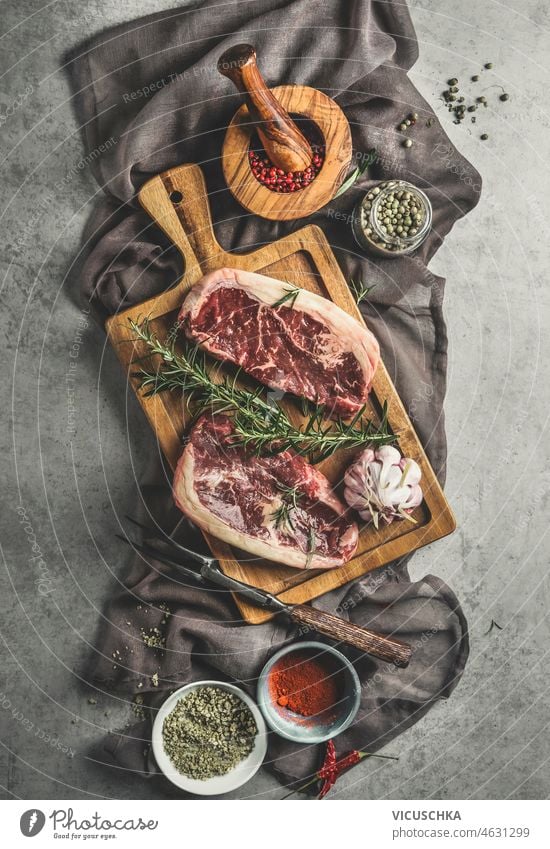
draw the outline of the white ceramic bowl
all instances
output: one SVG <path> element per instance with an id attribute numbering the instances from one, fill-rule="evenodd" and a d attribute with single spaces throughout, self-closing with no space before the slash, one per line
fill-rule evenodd
<path id="1" fill-rule="evenodd" d="M 152 732 L 152 747 L 157 764 L 162 772 L 174 785 L 187 792 L 197 795 L 207 796 L 224 794 L 236 789 L 246 783 L 259 769 L 265 757 L 267 746 L 267 732 L 263 716 L 255 703 L 244 691 L 233 685 L 213 680 L 204 680 L 183 686 L 168 697 L 159 710 L 155 719 Z M 179 772 L 174 766 L 164 750 L 162 735 L 163 722 L 183 696 L 196 689 L 207 686 L 215 687 L 237 695 L 251 711 L 258 729 L 254 748 L 248 757 L 224 775 L 202 780 L 192 779 Z"/>

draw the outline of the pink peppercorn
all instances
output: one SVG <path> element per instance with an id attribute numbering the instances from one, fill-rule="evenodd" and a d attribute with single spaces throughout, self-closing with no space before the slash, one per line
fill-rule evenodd
<path id="1" fill-rule="evenodd" d="M 324 160 L 324 151 L 317 148 L 314 153 L 311 165 L 301 172 L 291 172 L 285 173 L 283 169 L 275 168 L 270 161 L 253 150 L 250 150 L 248 155 L 250 167 L 255 178 L 273 192 L 284 193 L 295 192 L 307 186 L 315 179 L 322 167 Z"/>

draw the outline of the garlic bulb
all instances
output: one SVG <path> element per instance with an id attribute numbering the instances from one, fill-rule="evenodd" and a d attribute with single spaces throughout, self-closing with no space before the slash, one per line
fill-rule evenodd
<path id="1" fill-rule="evenodd" d="M 402 518 L 414 521 L 409 515 L 415 507 L 421 504 L 423 495 L 419 482 L 421 478 L 421 471 L 417 463 L 412 459 L 403 457 L 395 447 L 384 446 L 376 450 L 367 448 L 348 469 L 345 475 L 345 498 L 349 506 L 358 511 L 362 519 L 369 523 L 373 522 L 378 530 L 381 517 L 388 525 L 396 518 Z"/>

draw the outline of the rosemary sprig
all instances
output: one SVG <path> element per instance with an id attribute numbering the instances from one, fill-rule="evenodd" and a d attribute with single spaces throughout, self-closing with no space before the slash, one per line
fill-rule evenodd
<path id="1" fill-rule="evenodd" d="M 291 517 L 291 512 L 295 510 L 299 507 L 299 502 L 303 495 L 298 486 L 292 487 L 287 487 L 277 482 L 277 488 L 281 493 L 281 503 L 278 509 L 271 514 L 271 518 L 273 518 L 276 528 L 287 526 L 292 530 L 296 529 Z"/>
<path id="2" fill-rule="evenodd" d="M 300 287 L 293 287 L 286 290 L 286 293 L 278 300 L 271 306 L 274 308 L 278 307 L 290 301 L 290 306 L 293 307 L 297 298 L 301 291 Z"/>
<path id="3" fill-rule="evenodd" d="M 355 448 L 368 445 L 384 445 L 395 441 L 397 437 L 388 431 L 387 412 L 387 404 L 384 403 L 381 422 L 378 426 L 371 420 L 361 420 L 365 410 L 365 404 L 349 423 L 339 419 L 325 425 L 325 411 L 323 407 L 317 407 L 302 430 L 284 424 L 288 421 L 280 407 L 271 421 L 265 422 L 261 428 L 256 428 L 238 412 L 235 417 L 235 428 L 238 435 L 237 442 L 244 447 L 253 446 L 258 453 L 270 452 L 275 444 L 278 451 L 291 449 L 297 454 L 308 457 L 316 463 L 328 458 L 336 451 L 343 448 Z"/>
<path id="4" fill-rule="evenodd" d="M 377 282 L 370 286 L 365 285 L 362 280 L 356 281 L 352 278 L 350 281 L 350 287 L 356 301 L 358 305 L 369 295 L 372 290 L 376 287 Z"/>
<path id="5" fill-rule="evenodd" d="M 209 374 L 207 356 L 196 347 L 184 342 L 181 352 L 176 352 L 173 339 L 169 344 L 161 342 L 151 328 L 146 318 L 141 324 L 130 319 L 130 326 L 137 339 L 143 341 L 151 352 L 162 359 L 165 366 L 151 372 L 142 369 L 134 373 L 146 395 L 153 395 L 165 390 L 183 389 L 187 406 L 194 404 L 196 415 L 208 409 L 217 413 L 232 414 L 235 433 L 231 445 L 254 449 L 257 454 L 278 453 L 290 449 L 316 463 L 332 455 L 336 450 L 371 445 L 382 445 L 396 441 L 397 437 L 388 430 L 387 405 L 384 404 L 380 426 L 369 420 L 361 420 L 366 406 L 360 409 L 349 423 L 340 418 L 325 424 L 326 412 L 324 407 L 316 406 L 303 429 L 295 427 L 279 404 L 266 401 L 262 394 L 265 388 L 260 385 L 252 391 L 237 387 L 239 370 L 233 378 L 225 377 L 218 383 Z"/>
<path id="6" fill-rule="evenodd" d="M 365 158 L 355 169 L 352 173 L 342 184 L 334 196 L 336 198 L 342 195 L 358 181 L 366 172 L 368 168 L 376 159 L 376 151 L 374 147 L 367 152 L 367 154 Z"/>
<path id="7" fill-rule="evenodd" d="M 241 409 L 246 416 L 257 421 L 258 426 L 274 414 L 274 407 L 261 397 L 263 389 L 260 385 L 253 392 L 237 387 L 238 371 L 232 379 L 225 377 L 217 384 L 209 374 L 206 355 L 195 346 L 187 345 L 181 354 L 175 351 L 175 339 L 168 344 L 162 343 L 151 329 L 148 318 L 140 324 L 130 319 L 130 326 L 136 337 L 146 343 L 151 353 L 160 356 L 166 366 L 151 373 L 143 369 L 133 374 L 140 379 L 141 388 L 146 390 L 145 395 L 150 396 L 166 390 L 184 389 L 187 406 L 194 402 L 201 408 L 211 407 L 217 412 L 232 412 L 236 409 Z"/>

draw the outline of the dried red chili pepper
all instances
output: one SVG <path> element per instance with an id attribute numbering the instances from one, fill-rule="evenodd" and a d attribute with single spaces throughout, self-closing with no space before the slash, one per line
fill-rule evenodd
<path id="1" fill-rule="evenodd" d="M 337 776 L 336 767 L 336 754 L 335 745 L 331 739 L 327 743 L 325 758 L 323 763 L 317 774 L 318 778 L 323 781 L 318 798 L 321 799 L 327 794 L 335 782 Z"/>
<path id="2" fill-rule="evenodd" d="M 357 750 L 352 750 L 346 755 L 341 758 L 336 762 L 335 767 L 338 775 L 342 772 L 358 763 L 362 758 L 362 757 L 367 756 L 367 753 L 363 753 Z"/>
<path id="3" fill-rule="evenodd" d="M 352 750 L 346 755 L 337 760 L 335 758 L 335 746 L 330 740 L 327 744 L 327 753 L 323 765 L 318 772 L 318 777 L 324 780 L 319 794 L 317 798 L 320 799 L 324 798 L 342 773 L 356 764 L 363 758 L 367 756 L 367 753 L 363 753 L 357 750 Z M 329 758 L 329 745 L 331 745 L 330 754 Z"/>
<path id="4" fill-rule="evenodd" d="M 322 765 L 316 773 L 314 778 L 305 785 L 290 793 L 282 798 L 287 798 L 297 792 L 302 792 L 318 781 L 322 782 L 317 799 L 323 799 L 334 785 L 341 774 L 354 766 L 366 757 L 374 757 L 384 759 L 398 760 L 399 758 L 395 756 L 381 755 L 360 750 L 352 750 L 348 753 L 337 760 L 335 746 L 331 739 L 327 743 L 325 757 Z"/>

